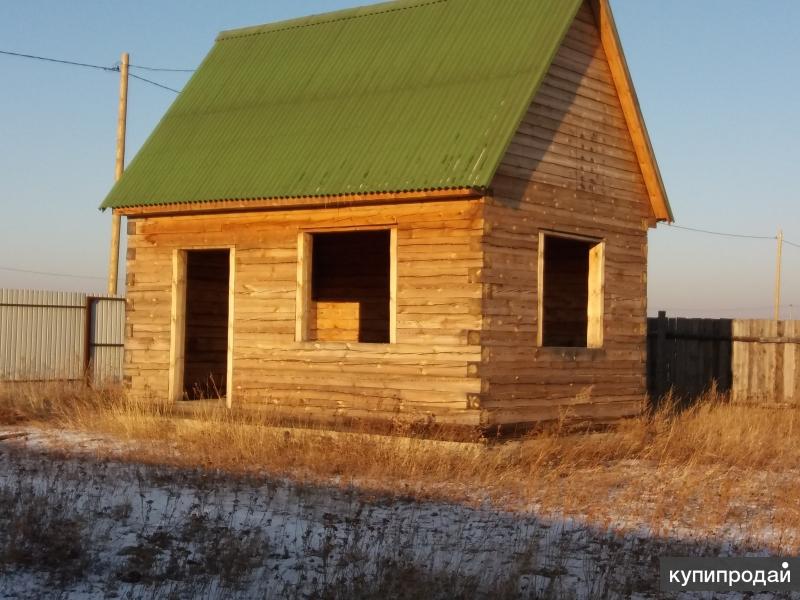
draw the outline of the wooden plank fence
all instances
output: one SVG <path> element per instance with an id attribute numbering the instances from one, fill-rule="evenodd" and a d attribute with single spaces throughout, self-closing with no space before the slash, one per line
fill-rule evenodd
<path id="1" fill-rule="evenodd" d="M 124 297 L 93 296 L 82 293 L 0 289 L 0 381 L 32 381 L 81 380 L 88 376 L 95 382 L 119 381 L 122 377 L 125 311 Z"/>
<path id="2" fill-rule="evenodd" d="M 765 405 L 775 404 L 800 406 L 800 321 L 736 320 L 733 326 L 733 338 L 734 342 L 733 363 L 734 378 L 732 392 L 733 402 L 754 403 Z"/>
<path id="3" fill-rule="evenodd" d="M 648 319 L 648 350 L 647 364 L 648 390 L 651 398 L 659 398 L 670 390 L 678 397 L 691 398 L 700 395 L 715 382 L 720 392 L 730 393 L 733 402 L 800 406 L 800 321 L 746 320 L 669 318 L 661 311 L 657 318 Z"/>

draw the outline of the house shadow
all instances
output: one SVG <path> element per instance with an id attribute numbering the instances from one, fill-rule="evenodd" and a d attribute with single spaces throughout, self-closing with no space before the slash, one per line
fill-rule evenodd
<path id="1" fill-rule="evenodd" d="M 509 208 L 520 208 L 532 191 L 531 186 L 537 172 L 558 146 L 561 150 L 559 160 L 562 168 L 560 178 L 565 189 L 588 190 L 586 178 L 580 167 L 581 138 L 591 133 L 583 133 L 578 125 L 572 124 L 568 118 L 575 105 L 575 101 L 583 88 L 579 82 L 588 76 L 593 60 L 591 55 L 603 52 L 598 38 L 583 43 L 584 51 L 569 53 L 570 77 L 559 77 L 552 72 L 553 66 L 546 73 L 517 129 L 505 156 L 501 171 L 503 175 L 503 166 L 513 167 L 513 175 L 506 177 L 496 177 L 491 190 L 497 204 Z M 566 147 L 571 151 L 569 157 L 562 155 Z M 563 45 L 557 56 L 565 51 Z M 566 183 L 572 177 L 574 182 Z M 516 155 L 524 152 L 524 157 Z M 571 165 L 567 166 L 565 161 L 569 161 Z M 568 169 L 569 175 L 564 177 Z"/>

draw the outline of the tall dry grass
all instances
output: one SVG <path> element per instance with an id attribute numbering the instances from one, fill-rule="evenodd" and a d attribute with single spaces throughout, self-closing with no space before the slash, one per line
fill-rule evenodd
<path id="1" fill-rule="evenodd" d="M 128 402 L 121 388 L 113 386 L 94 388 L 82 382 L 55 382 L 0 382 L 0 424 L 9 425 L 17 423 L 30 422 L 68 424 L 80 420 L 83 416 L 104 414 L 107 410 L 123 406 Z"/>
<path id="2" fill-rule="evenodd" d="M 0 386 L 0 418 L 99 433 L 127 442 L 126 458 L 143 462 L 220 469 L 236 473 L 260 473 L 328 483 L 354 484 L 375 492 L 471 502 L 489 501 L 513 509 L 536 507 L 538 511 L 581 516 L 603 524 L 636 527 L 642 524 L 666 530 L 679 526 L 709 534 L 740 526 L 777 531 L 785 539 L 800 530 L 800 507 L 797 496 L 800 447 L 795 441 L 798 430 L 798 411 L 733 405 L 714 390 L 685 410 L 667 399 L 656 412 L 624 421 L 606 431 L 577 431 L 565 421 L 516 439 L 452 442 L 429 430 L 421 437 L 411 425 L 397 424 L 396 435 L 378 435 L 368 426 L 337 432 L 312 427 L 289 427 L 265 413 L 237 413 L 211 405 L 192 419 L 180 417 L 173 405 L 129 400 L 117 390 L 86 390 L 78 385 Z"/>

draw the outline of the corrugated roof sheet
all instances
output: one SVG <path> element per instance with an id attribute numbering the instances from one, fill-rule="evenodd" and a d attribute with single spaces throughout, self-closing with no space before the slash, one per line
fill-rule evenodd
<path id="1" fill-rule="evenodd" d="M 103 203 L 103 208 L 216 200 L 296 197 L 488 186 L 508 144 L 581 4 L 581 0 L 403 0 L 219 34 L 216 44 Z"/>

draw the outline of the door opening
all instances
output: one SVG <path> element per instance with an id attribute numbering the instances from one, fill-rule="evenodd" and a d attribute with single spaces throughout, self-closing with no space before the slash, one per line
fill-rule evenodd
<path id="1" fill-rule="evenodd" d="M 229 322 L 230 250 L 194 250 L 186 252 L 185 328 L 183 359 L 182 398 L 188 400 L 217 399 L 226 398 L 229 345 Z"/>

